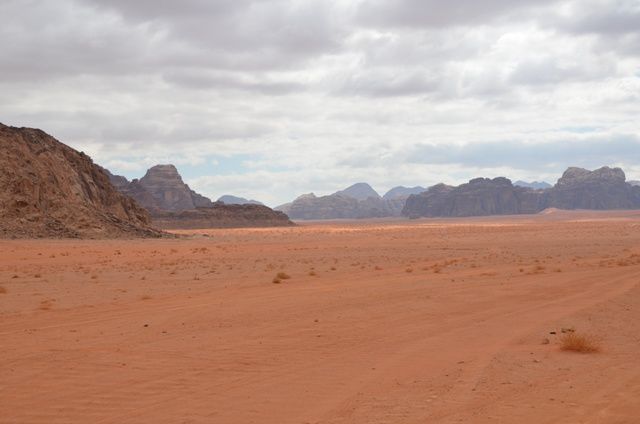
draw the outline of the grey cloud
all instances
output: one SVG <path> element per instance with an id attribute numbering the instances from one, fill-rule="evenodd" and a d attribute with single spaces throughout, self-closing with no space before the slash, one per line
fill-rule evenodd
<path id="1" fill-rule="evenodd" d="M 619 163 L 633 164 L 640 162 L 640 138 L 636 135 L 613 135 L 611 136 L 597 136 L 581 138 L 569 137 L 552 142 L 536 143 L 530 143 L 518 141 L 510 141 L 475 143 L 466 145 L 419 145 L 400 155 L 403 160 L 415 163 L 432 164 L 456 164 L 464 166 L 484 168 L 501 167 L 506 166 L 521 169 L 535 170 L 573 166 L 596 167 L 608 164 Z"/>
<path id="2" fill-rule="evenodd" d="M 359 12 L 359 21 L 366 25 L 389 27 L 434 27 L 438 28 L 478 23 L 485 24 L 503 17 L 507 14 L 522 10 L 539 8 L 545 5 L 557 3 L 561 0 L 489 0 L 485 1 L 471 0 L 450 0 L 445 2 L 438 0 L 399 0 L 395 1 L 379 0 L 366 0 L 361 4 Z"/>
<path id="3" fill-rule="evenodd" d="M 516 84 L 531 85 L 546 85 L 582 81 L 597 80 L 616 74 L 616 63 L 609 57 L 600 57 L 598 62 L 591 61 L 585 64 L 574 61 L 567 63 L 562 63 L 562 58 L 548 57 L 543 59 L 527 60 L 520 62 L 517 67 L 513 70 L 509 77 L 510 81 Z"/>
<path id="4" fill-rule="evenodd" d="M 593 1 L 588 2 L 582 1 L 574 3 L 571 16 L 560 16 L 552 19 L 550 23 L 558 28 L 578 34 L 594 34 L 618 36 L 631 33 L 638 34 L 640 31 L 640 2 L 633 0 Z"/>
<path id="5" fill-rule="evenodd" d="M 279 81 L 266 78 L 259 78 L 249 75 L 238 75 L 235 73 L 227 73 L 211 72 L 195 69 L 189 70 L 183 70 L 169 71 L 163 75 L 164 80 L 171 84 L 176 84 L 182 87 L 198 90 L 208 89 L 227 90 L 237 90 L 270 95 L 282 95 L 297 92 L 304 92 L 307 87 L 303 84 L 292 81 Z"/>
<path id="6" fill-rule="evenodd" d="M 426 74 L 426 71 L 415 71 L 408 73 L 398 70 L 384 70 L 372 71 L 358 75 L 351 76 L 345 82 L 338 92 L 344 95 L 352 95 L 370 97 L 391 97 L 413 95 L 421 95 L 433 93 L 438 90 L 440 85 L 438 77 Z"/>

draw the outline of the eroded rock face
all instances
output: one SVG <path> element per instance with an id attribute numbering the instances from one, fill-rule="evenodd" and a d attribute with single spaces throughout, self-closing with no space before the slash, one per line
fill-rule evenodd
<path id="1" fill-rule="evenodd" d="M 212 202 L 207 198 L 198 194 L 192 190 L 183 181 L 175 166 L 170 165 L 157 165 L 149 169 L 145 175 L 139 180 L 139 184 L 150 193 L 159 210 L 175 212 L 193 209 L 197 207 L 208 207 L 212 206 Z"/>
<path id="2" fill-rule="evenodd" d="M 178 212 L 161 212 L 154 216 L 154 224 L 163 229 L 187 229 L 220 228 L 267 227 L 284 227 L 294 225 L 286 214 L 271 209 L 263 205 L 247 204 L 241 205 L 235 204 L 229 205 L 216 201 L 211 207 L 201 208 Z"/>
<path id="3" fill-rule="evenodd" d="M 453 187 L 442 184 L 431 187 L 427 192 L 410 196 L 406 202 L 403 214 L 410 217 L 454 217 L 477 216 L 534 213 L 538 212 L 543 202 L 544 192 L 515 186 L 507 178 L 499 177 L 494 179 L 482 178 L 477 178 L 457 187 Z"/>
<path id="4" fill-rule="evenodd" d="M 605 167 L 592 171 L 580 168 L 571 168 L 567 169 L 554 187 L 548 190 L 548 206 L 563 209 L 589 209 L 596 210 L 619 209 L 631 209 L 640 206 L 640 199 L 636 188 L 626 183 L 624 172 L 619 168 Z"/>
<path id="5" fill-rule="evenodd" d="M 118 187 L 121 192 L 134 198 L 150 212 L 153 224 L 164 229 L 195 229 L 218 228 L 265 227 L 287 226 L 294 225 L 284 213 L 275 211 L 263 205 L 250 204 L 226 204 L 222 202 L 213 202 L 190 189 L 183 181 L 176 168 L 172 165 L 158 165 L 149 169 L 144 177 L 139 180 L 135 179 L 130 182 L 123 177 L 114 175 L 105 170 L 114 185 Z"/>
<path id="6" fill-rule="evenodd" d="M 514 186 L 508 179 L 500 177 L 492 179 L 478 178 L 457 187 L 452 187 L 441 184 L 430 188 L 427 192 L 409 196 L 402 214 L 413 218 L 422 217 L 441 217 L 474 216 L 537 213 L 547 208 L 570 209 L 592 209 L 599 210 L 640 208 L 640 187 L 635 187 L 625 182 L 624 172 L 618 168 L 603 167 L 594 171 L 577 168 L 569 168 L 552 188 L 540 190 Z"/>
<path id="7" fill-rule="evenodd" d="M 114 175 L 105 169 L 113 185 L 121 192 L 133 198 L 153 215 L 162 212 L 176 212 L 194 209 L 198 207 L 210 207 L 214 204 L 210 199 L 195 192 L 184 182 L 174 165 L 156 165 L 148 170 L 143 178 L 135 179 L 130 182 L 123 176 Z"/>
<path id="8" fill-rule="evenodd" d="M 118 192 L 102 169 L 93 163 L 90 157 L 61 143 L 41 130 L 36 129 L 8 127 L 0 124 L 0 237 L 83 237 L 92 238 L 141 236 L 146 237 L 160 237 L 162 233 L 150 227 L 149 213 L 132 199 Z"/>

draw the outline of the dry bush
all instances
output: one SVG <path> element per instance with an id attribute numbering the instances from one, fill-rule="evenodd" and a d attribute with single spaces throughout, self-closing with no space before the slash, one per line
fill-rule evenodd
<path id="1" fill-rule="evenodd" d="M 272 280 L 273 285 L 274 284 L 279 284 L 283 281 L 282 280 L 276 277 Z"/>
<path id="2" fill-rule="evenodd" d="M 566 351 L 582 353 L 595 353 L 601 350 L 598 342 L 593 336 L 586 334 L 579 334 L 575 332 L 567 332 L 560 337 L 561 350 Z"/>
<path id="3" fill-rule="evenodd" d="M 276 276 L 277 279 L 284 280 L 292 278 L 290 276 L 284 272 L 279 272 Z"/>
<path id="4" fill-rule="evenodd" d="M 152 296 L 148 295 L 142 295 L 140 298 L 140 300 L 148 300 L 152 299 Z"/>

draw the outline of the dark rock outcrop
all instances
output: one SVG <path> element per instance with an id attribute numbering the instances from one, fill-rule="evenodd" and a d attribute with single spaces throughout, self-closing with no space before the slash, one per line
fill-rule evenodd
<path id="1" fill-rule="evenodd" d="M 139 184 L 150 193 L 157 205 L 158 209 L 165 211 L 177 212 L 187 210 L 191 210 L 197 207 L 210 207 L 214 204 L 211 200 L 191 190 L 189 186 L 183 182 L 182 178 L 174 165 L 157 165 L 149 169 L 145 175 L 139 180 Z"/>
<path id="2" fill-rule="evenodd" d="M 161 237 L 162 233 L 150 227 L 149 213 L 129 197 L 118 192 L 102 169 L 93 163 L 90 157 L 63 144 L 39 129 L 9 127 L 0 124 L 0 237 L 72 237 L 95 238 L 130 237 Z"/>
<path id="3" fill-rule="evenodd" d="M 566 170 L 555 186 L 548 191 L 548 207 L 554 207 L 560 209 L 587 209 L 596 210 L 619 209 L 632 209 L 640 206 L 640 199 L 637 188 L 625 183 L 625 175 L 622 169 L 605 167 L 593 171 L 589 171 L 585 169 L 572 167 Z"/>
<path id="4" fill-rule="evenodd" d="M 635 187 L 625 182 L 624 172 L 618 168 L 603 167 L 594 171 L 577 168 L 569 168 L 552 188 L 541 190 L 514 186 L 508 179 L 501 177 L 492 179 L 478 178 L 454 188 L 443 184 L 432 187 L 425 193 L 410 196 L 407 200 L 402 214 L 411 218 L 423 217 L 454 217 L 537 213 L 547 208 L 568 209 L 589 209 L 596 210 L 640 208 L 640 187 Z"/>
<path id="5" fill-rule="evenodd" d="M 284 227 L 294 225 L 286 214 L 271 209 L 263 205 L 248 204 L 242 205 L 232 205 L 216 202 L 212 206 L 177 212 L 160 212 L 154 216 L 154 224 L 163 229 L 190 229 L 223 228 L 266 227 Z"/>
<path id="6" fill-rule="evenodd" d="M 419 217 L 457 217 L 533 213 L 538 212 L 544 201 L 544 192 L 515 186 L 507 178 L 499 177 L 494 179 L 482 178 L 477 178 L 457 187 L 453 187 L 442 184 L 431 187 L 427 192 L 410 196 L 407 200 L 403 211 L 403 215 L 414 218 Z"/>
<path id="7" fill-rule="evenodd" d="M 293 224 L 286 215 L 281 212 L 277 212 L 263 205 L 249 204 L 227 204 L 223 202 L 212 202 L 207 198 L 191 190 L 188 185 L 184 183 L 176 168 L 172 165 L 158 165 L 149 169 L 144 177 L 139 180 L 135 179 L 129 182 L 126 178 L 112 174 L 105 170 L 113 184 L 123 193 L 134 198 L 150 212 L 154 225 L 166 229 L 190 229 L 288 226 Z"/>
<path id="8" fill-rule="evenodd" d="M 198 207 L 210 207 L 214 204 L 210 199 L 195 192 L 183 181 L 175 166 L 170 165 L 157 165 L 149 169 L 141 179 L 133 179 L 130 183 L 124 176 L 114 175 L 105 169 L 113 185 L 121 192 L 133 198 L 153 215 L 160 212 L 177 212 L 194 209 Z"/>

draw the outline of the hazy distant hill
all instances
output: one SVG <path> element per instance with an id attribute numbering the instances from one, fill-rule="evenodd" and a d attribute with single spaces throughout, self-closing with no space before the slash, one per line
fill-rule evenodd
<path id="1" fill-rule="evenodd" d="M 552 187 L 552 185 L 548 183 L 543 181 L 541 182 L 536 181 L 532 182 L 527 182 L 519 180 L 515 182 L 514 181 L 513 185 L 527 188 L 538 189 L 547 189 Z"/>
<path id="2" fill-rule="evenodd" d="M 365 200 L 371 198 L 379 199 L 380 196 L 369 184 L 360 182 L 362 183 L 357 183 L 343 190 L 337 192 L 333 195 L 340 195 L 352 198 L 358 200 Z"/>
<path id="3" fill-rule="evenodd" d="M 405 200 L 384 200 L 368 183 L 358 183 L 327 196 L 316 196 L 312 193 L 299 196 L 294 201 L 274 208 L 287 214 L 292 219 L 320 220 L 325 219 L 354 219 L 377 218 L 395 216 L 399 216 Z"/>
<path id="4" fill-rule="evenodd" d="M 410 187 L 398 186 L 391 189 L 386 193 L 384 194 L 383 199 L 389 199 L 406 198 L 413 194 L 418 194 L 427 191 L 427 188 L 421 187 L 422 186 Z"/>
<path id="5" fill-rule="evenodd" d="M 224 195 L 217 199 L 217 202 L 222 202 L 226 204 L 235 204 L 240 205 L 249 204 L 264 205 L 261 202 L 231 195 Z"/>

